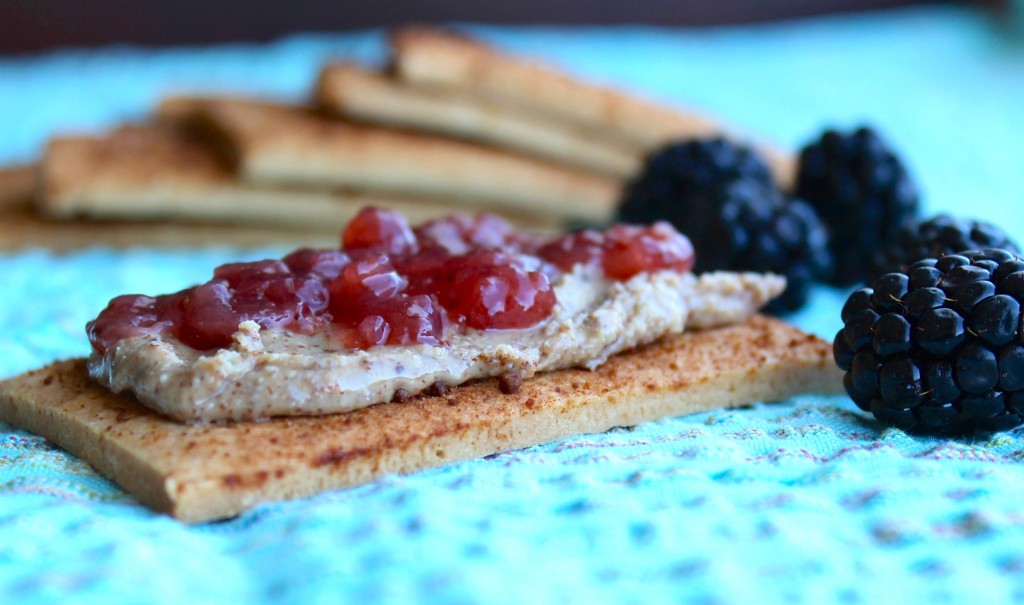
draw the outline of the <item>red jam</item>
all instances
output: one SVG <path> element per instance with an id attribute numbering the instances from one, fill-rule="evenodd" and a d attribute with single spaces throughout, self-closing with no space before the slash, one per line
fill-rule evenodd
<path id="1" fill-rule="evenodd" d="M 603 232 L 586 230 L 547 240 L 514 229 L 511 225 L 494 215 L 453 215 L 412 229 L 399 213 L 366 207 L 343 230 L 341 250 L 298 250 L 279 260 L 227 264 L 217 268 L 211 281 L 174 294 L 153 297 L 134 295 L 119 296 L 86 328 L 94 349 L 101 354 L 122 338 L 147 334 L 170 334 L 198 351 L 227 347 L 240 322 L 252 320 L 264 328 L 281 328 L 305 334 L 328 328 L 348 346 L 362 348 L 386 344 L 443 343 L 450 331 L 465 327 L 486 330 L 528 328 L 548 319 L 557 300 L 551 281 L 578 264 L 595 264 L 608 279 L 625 280 L 639 273 L 668 269 L 686 273 L 695 263 L 691 242 L 664 222 L 647 227 L 617 225 Z"/>

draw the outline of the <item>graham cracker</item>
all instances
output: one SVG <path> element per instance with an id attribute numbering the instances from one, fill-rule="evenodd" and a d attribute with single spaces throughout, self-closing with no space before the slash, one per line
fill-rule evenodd
<path id="1" fill-rule="evenodd" d="M 39 216 L 35 210 L 34 200 L 38 170 L 35 166 L 0 168 L 0 251 L 13 251 L 29 248 L 43 248 L 56 251 L 65 251 L 95 247 L 118 247 L 141 246 L 162 248 L 204 245 L 225 245 L 237 247 L 257 247 L 270 245 L 313 246 L 337 246 L 337 235 L 299 230 L 243 225 L 176 222 L 106 221 L 80 220 L 73 221 L 49 219 Z"/>
<path id="2" fill-rule="evenodd" d="M 629 178 L 638 171 L 644 153 L 609 139 L 600 131 L 528 114 L 506 104 L 459 91 L 417 86 L 350 63 L 326 65 L 321 71 L 315 96 L 321 107 L 352 119 L 395 127 L 439 133 L 491 144 L 497 147 L 534 155 L 566 165 L 589 170 L 615 178 Z"/>
<path id="3" fill-rule="evenodd" d="M 444 216 L 456 211 L 460 207 L 434 201 L 340 191 L 334 192 L 262 187 L 238 182 L 230 167 L 213 149 L 183 130 L 162 125 L 124 126 L 105 137 L 61 137 L 51 140 L 42 161 L 40 195 L 36 202 L 38 211 L 46 217 L 67 219 L 81 217 L 109 220 L 168 220 L 259 225 L 336 235 L 363 206 L 371 205 L 398 210 L 414 223 Z"/>
<path id="4" fill-rule="evenodd" d="M 841 393 L 840 373 L 831 361 L 831 345 L 778 320 L 757 315 L 745 324 L 702 332 L 685 333 L 610 359 L 595 371 L 572 369 L 540 375 L 525 381 L 516 394 L 504 395 L 493 379 L 456 387 L 443 396 L 425 396 L 323 417 L 280 418 L 259 422 L 201 425 L 178 424 L 147 409 L 126 396 L 113 394 L 89 380 L 83 359 L 63 361 L 0 383 L 0 420 L 40 435 L 88 462 L 147 505 L 189 523 L 230 517 L 262 502 L 294 498 L 370 482 L 389 473 L 405 473 L 592 432 L 711 409 L 784 399 L 802 393 Z"/>
<path id="5" fill-rule="evenodd" d="M 501 150 L 451 139 L 347 122 L 304 107 L 233 98 L 174 97 L 163 100 L 157 113 L 164 118 L 186 118 L 206 133 L 210 133 L 233 157 L 239 178 L 252 184 L 338 190 L 345 189 L 419 198 L 443 199 L 454 204 L 462 203 L 475 210 L 502 211 L 551 219 L 552 225 L 570 220 L 603 221 L 611 217 L 622 185 L 619 181 Z"/>
<path id="6" fill-rule="evenodd" d="M 400 81 L 439 91 L 459 92 L 514 106 L 524 112 L 602 132 L 605 137 L 646 152 L 678 139 L 699 137 L 728 136 L 741 140 L 746 139 L 733 128 L 699 113 L 654 102 L 623 90 L 586 81 L 537 60 L 507 53 L 470 37 L 434 28 L 408 27 L 395 30 L 390 37 L 392 53 L 392 70 Z M 760 143 L 754 145 L 772 166 L 780 185 L 787 187 L 792 184 L 795 172 L 795 158 L 771 145 Z"/>

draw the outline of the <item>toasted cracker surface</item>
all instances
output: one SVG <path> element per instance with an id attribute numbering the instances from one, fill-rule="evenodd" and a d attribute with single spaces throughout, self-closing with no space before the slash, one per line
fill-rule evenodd
<path id="1" fill-rule="evenodd" d="M 599 132 L 607 139 L 619 141 L 645 153 L 676 139 L 727 135 L 737 137 L 735 129 L 695 111 L 659 104 L 622 89 L 591 83 L 539 61 L 507 53 L 469 37 L 434 28 L 408 27 L 395 30 L 390 37 L 393 70 L 403 82 L 441 90 L 469 93 L 481 98 L 512 105 L 528 114 L 534 114 L 558 121 L 565 121 Z M 787 187 L 792 183 L 795 170 L 793 157 L 773 146 L 761 143 L 756 145 L 771 165 L 780 184 Z"/>
<path id="2" fill-rule="evenodd" d="M 36 200 L 38 210 L 44 215 L 55 218 L 87 217 L 110 220 L 181 220 L 197 222 L 251 224 L 335 234 L 364 206 L 371 205 L 396 209 L 414 223 L 445 216 L 460 208 L 440 201 L 342 191 L 335 192 L 263 187 L 239 182 L 225 159 L 191 133 L 165 125 L 124 126 L 105 137 L 60 137 L 50 142 L 42 163 L 40 198 Z"/>
<path id="3" fill-rule="evenodd" d="M 247 225 L 191 223 L 187 222 L 167 222 L 68 220 L 55 220 L 38 216 L 31 203 L 15 207 L 0 208 L 0 251 L 10 251 L 28 248 L 41 248 L 58 251 L 67 251 L 98 247 L 146 247 L 167 248 L 210 245 L 224 245 L 238 247 L 261 247 L 270 245 L 307 246 L 337 246 L 337 234 Z"/>
<path id="4" fill-rule="evenodd" d="M 604 220 L 610 217 L 622 183 L 618 181 L 518 154 L 444 137 L 412 133 L 342 121 L 304 107 L 269 103 L 243 98 L 166 98 L 157 112 L 165 118 L 185 118 L 220 142 L 235 161 L 240 179 L 255 183 L 326 189 L 344 188 L 467 203 L 474 210 L 490 209 L 553 219 L 555 223 L 567 219 Z"/>
<path id="5" fill-rule="evenodd" d="M 0 383 L 0 420 L 41 435 L 89 462 L 148 506 L 190 523 L 230 517 L 262 502 L 302 497 L 326 490 L 363 484 L 388 473 L 405 473 L 590 432 L 711 409 L 786 398 L 801 393 L 836 393 L 843 389 L 827 343 L 778 320 L 756 316 L 746 324 L 704 332 L 687 333 L 613 358 L 595 371 L 563 370 L 526 380 L 516 394 L 504 395 L 493 380 L 455 387 L 445 396 L 415 398 L 405 402 L 382 404 L 344 414 L 217 425 L 185 425 L 168 420 L 127 397 L 111 394 L 88 379 L 84 360 L 65 361 Z"/>
<path id="6" fill-rule="evenodd" d="M 56 220 L 39 216 L 34 205 L 38 168 L 33 166 L 0 168 L 0 251 L 16 250 L 33 247 L 61 251 L 101 246 L 126 247 L 130 246 L 171 247 L 202 245 L 225 245 L 247 247 L 265 246 L 273 244 L 327 246 L 336 245 L 336 234 L 289 229 L 231 224 L 210 224 L 179 222 L 166 223 L 131 221 Z"/>
<path id="7" fill-rule="evenodd" d="M 410 27 L 395 30 L 390 37 L 394 70 L 402 80 L 421 84 L 464 89 L 512 101 L 529 110 L 547 114 L 608 130 L 610 134 L 641 148 L 657 146 L 672 138 L 715 135 L 722 132 L 722 127 L 705 116 L 671 108 L 646 100 L 622 90 L 590 83 L 538 61 L 512 55 L 468 37 L 430 28 Z"/>
<path id="8" fill-rule="evenodd" d="M 317 87 L 317 102 L 325 109 L 353 119 L 391 126 L 446 134 L 470 140 L 486 142 L 501 148 L 532 154 L 567 165 L 590 170 L 616 178 L 628 178 L 635 174 L 641 164 L 643 152 L 606 137 L 604 132 L 523 112 L 515 107 L 458 91 L 418 86 L 348 63 L 326 65 L 321 72 Z"/>

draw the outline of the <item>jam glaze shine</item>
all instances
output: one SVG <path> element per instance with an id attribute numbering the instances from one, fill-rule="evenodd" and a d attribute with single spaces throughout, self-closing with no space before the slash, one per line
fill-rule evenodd
<path id="1" fill-rule="evenodd" d="M 741 322 L 782 291 L 786 281 L 779 276 L 753 273 L 691 274 L 692 253 L 687 240 L 669 227 L 614 227 L 604 232 L 579 232 L 546 239 L 515 231 L 493 216 L 455 217 L 413 228 L 385 211 L 367 210 L 343 234 L 342 247 L 334 250 L 298 250 L 283 259 L 221 266 L 210 282 L 172 295 L 119 297 L 88 327 L 95 348 L 87 363 L 91 377 L 114 392 L 131 392 L 140 403 L 181 422 L 245 421 L 271 417 L 341 413 L 479 379 L 498 378 L 501 389 L 510 390 L 535 374 L 573 367 L 596 369 L 611 356 L 693 328 L 709 328 Z"/>
<path id="2" fill-rule="evenodd" d="M 589 266 L 608 279 L 624 281 L 639 273 L 670 270 L 685 274 L 694 264 L 694 253 L 688 239 L 663 222 L 647 227 L 617 225 L 605 231 L 581 231 L 547 239 L 519 231 L 495 215 L 455 215 L 412 228 L 398 212 L 365 207 L 342 232 L 342 247 L 335 250 L 300 249 L 279 260 L 227 264 L 218 267 L 210 281 L 177 293 L 159 296 L 129 295 L 118 297 L 86 328 L 93 348 L 100 355 L 121 339 L 148 334 L 169 334 L 193 349 L 204 351 L 226 348 L 241 323 L 252 320 L 265 330 L 283 329 L 306 335 L 327 330 L 346 346 L 360 350 L 380 345 L 443 344 L 461 330 L 516 330 L 536 326 L 549 318 L 557 301 L 552 282 L 578 265 Z"/>

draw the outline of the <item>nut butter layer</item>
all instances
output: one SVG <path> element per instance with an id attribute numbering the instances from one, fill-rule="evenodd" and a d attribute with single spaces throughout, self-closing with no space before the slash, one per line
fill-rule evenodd
<path id="1" fill-rule="evenodd" d="M 434 29 L 411 27 L 397 30 L 391 35 L 393 69 L 401 81 L 423 87 L 451 92 L 455 91 L 515 107 L 525 113 L 568 122 L 603 133 L 605 138 L 620 142 L 644 153 L 675 139 L 736 134 L 732 129 L 701 114 L 659 104 L 622 90 L 587 82 L 538 61 L 509 54 L 468 37 Z M 794 158 L 768 145 L 759 145 L 760 150 L 770 162 L 780 183 L 787 185 L 793 181 Z"/>
<path id="2" fill-rule="evenodd" d="M 481 378 L 504 376 L 529 377 L 536 373 L 575 366 L 595 367 L 614 354 L 690 327 L 711 327 L 744 321 L 785 288 L 785 280 L 777 275 L 711 273 L 696 277 L 669 271 L 638 275 L 625 282 L 607 281 L 582 271 L 562 275 L 554 284 L 559 299 L 549 319 L 538 327 L 520 330 L 457 332 L 446 345 L 408 344 L 355 349 L 343 347 L 324 330 L 310 336 L 282 330 L 261 330 L 254 321 L 242 323 L 230 346 L 207 355 L 184 345 L 171 335 L 155 334 L 130 337 L 89 360 L 90 375 L 115 392 L 130 391 L 144 404 L 179 421 L 249 420 L 284 415 L 312 415 L 345 412 L 394 399 L 400 389 L 409 394 L 421 393 L 437 382 L 454 385 Z"/>
<path id="3" fill-rule="evenodd" d="M 449 139 L 345 122 L 302 107 L 226 98 L 176 97 L 163 100 L 159 112 L 165 118 L 185 117 L 221 142 L 235 162 L 240 179 L 257 184 L 368 191 L 408 197 L 444 199 L 455 204 L 461 202 L 476 210 L 486 209 L 550 218 L 555 223 L 569 219 L 603 221 L 611 217 L 621 184 L 615 180 L 492 148 Z"/>
<path id="4" fill-rule="evenodd" d="M 391 126 L 445 134 L 538 156 L 562 164 L 589 170 L 615 178 L 630 178 L 639 169 L 644 153 L 610 139 L 600 131 L 559 120 L 529 114 L 503 103 L 459 91 L 417 86 L 351 64 L 343 63 L 324 66 L 317 87 L 317 101 L 325 109 L 353 119 Z"/>
<path id="5" fill-rule="evenodd" d="M 114 395 L 88 379 L 84 360 L 65 361 L 0 383 L 0 420 L 41 435 L 83 459 L 152 508 L 191 523 L 230 517 L 263 502 L 303 497 L 319 492 L 362 484 L 389 473 L 406 473 L 591 432 L 710 409 L 783 399 L 802 393 L 840 393 L 842 386 L 827 343 L 778 320 L 756 316 L 745 324 L 675 336 L 612 358 L 594 371 L 571 369 L 539 375 L 524 382 L 516 394 L 502 395 L 494 379 L 453 388 L 447 394 L 373 406 L 345 414 L 214 425 L 181 425 L 147 409 L 129 397 Z"/>
<path id="6" fill-rule="evenodd" d="M 109 220 L 116 219 L 154 220 L 165 219 L 269 225 L 335 233 L 365 205 L 397 209 L 413 221 L 421 221 L 451 214 L 457 207 L 429 201 L 345 193 L 264 188 L 240 183 L 220 156 L 192 135 L 179 129 L 162 126 L 125 126 L 104 137 L 68 137 L 51 140 L 42 162 L 40 198 L 36 201 L 40 213 L 52 218 L 86 217 Z"/>

